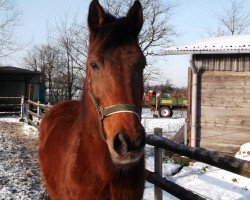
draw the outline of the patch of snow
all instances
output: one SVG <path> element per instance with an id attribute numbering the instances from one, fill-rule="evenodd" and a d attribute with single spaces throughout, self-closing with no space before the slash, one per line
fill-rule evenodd
<path id="1" fill-rule="evenodd" d="M 196 162 L 191 166 L 185 167 L 177 174 L 170 178 L 172 181 L 182 186 L 199 194 L 207 199 L 222 200 L 250 199 L 250 179 L 218 168 L 200 162 Z"/>
<path id="2" fill-rule="evenodd" d="M 0 121 L 5 122 L 19 122 L 20 116 L 12 115 L 14 116 L 6 116 L 2 117 L 1 115 L 0 120 Z"/>
<path id="3" fill-rule="evenodd" d="M 161 128 L 163 129 L 163 133 L 169 134 L 173 134 L 172 135 L 176 134 L 179 130 L 185 123 L 185 118 L 148 118 L 142 118 L 142 120 L 141 122 L 145 129 L 146 133 L 148 133 L 149 134 L 154 132 L 154 128 Z"/>
<path id="4" fill-rule="evenodd" d="M 175 46 L 169 47 L 165 49 L 165 52 L 178 51 L 186 51 L 184 52 L 193 51 L 197 51 L 195 52 L 202 51 L 209 51 L 216 50 L 214 51 L 224 50 L 229 51 L 244 50 L 249 52 L 250 48 L 250 34 L 246 34 L 248 35 L 233 35 L 216 37 L 212 37 L 195 42 L 194 42 L 190 44 Z"/>
<path id="5" fill-rule="evenodd" d="M 235 157 L 241 159 L 250 161 L 250 143 L 245 143 L 247 144 L 243 144 L 240 148 L 238 152 L 236 153 Z"/>
<path id="6" fill-rule="evenodd" d="M 22 130 L 24 135 L 25 135 L 31 138 L 35 138 L 38 137 L 38 129 L 33 126 L 28 125 L 27 123 L 23 123 Z"/>
<path id="7" fill-rule="evenodd" d="M 181 165 L 177 163 L 173 162 L 175 161 L 167 160 L 169 161 L 163 162 L 162 166 L 163 172 L 162 172 L 164 177 L 171 176 L 176 173 L 180 169 Z M 146 163 L 146 169 L 148 169 L 150 171 L 154 171 L 154 157 L 147 157 L 145 161 Z"/>

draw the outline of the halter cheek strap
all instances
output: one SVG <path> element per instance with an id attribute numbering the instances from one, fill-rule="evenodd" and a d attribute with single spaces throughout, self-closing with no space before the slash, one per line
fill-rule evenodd
<path id="1" fill-rule="evenodd" d="M 100 106 L 91 92 L 89 88 L 89 95 L 91 98 L 96 110 L 98 114 L 99 129 L 101 138 L 106 142 L 105 135 L 104 137 L 103 129 L 102 120 L 106 117 L 116 114 L 123 113 L 131 113 L 136 115 L 140 119 L 141 119 L 140 115 L 141 113 L 139 109 L 134 105 L 126 104 L 120 104 L 114 105 L 104 108 Z"/>

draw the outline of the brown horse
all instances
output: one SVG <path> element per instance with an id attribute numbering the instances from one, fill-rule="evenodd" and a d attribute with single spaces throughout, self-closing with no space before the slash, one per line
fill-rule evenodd
<path id="1" fill-rule="evenodd" d="M 88 23 L 90 34 L 86 77 L 81 101 L 68 101 L 57 104 L 45 114 L 40 127 L 39 157 L 41 173 L 44 179 L 45 186 L 51 199 L 56 200 L 137 200 L 142 199 L 143 195 L 145 174 L 143 149 L 145 145 L 145 132 L 140 122 L 143 92 L 143 69 L 145 65 L 145 58 L 138 44 L 138 35 L 142 27 L 143 21 L 142 7 L 139 1 L 135 2 L 128 12 L 127 16 L 119 19 L 105 12 L 97 0 L 93 0 L 89 8 Z"/>

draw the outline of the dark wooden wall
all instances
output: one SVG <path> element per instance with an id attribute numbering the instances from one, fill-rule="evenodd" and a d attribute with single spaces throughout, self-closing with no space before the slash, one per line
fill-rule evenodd
<path id="1" fill-rule="evenodd" d="M 23 94 L 26 98 L 28 95 L 28 85 L 30 84 L 34 84 L 35 86 L 34 95 L 36 99 L 39 99 L 39 89 L 40 79 L 40 75 L 20 74 L 12 74 L 2 73 L 4 74 L 0 74 L 0 96 L 3 97 L 19 97 Z"/>

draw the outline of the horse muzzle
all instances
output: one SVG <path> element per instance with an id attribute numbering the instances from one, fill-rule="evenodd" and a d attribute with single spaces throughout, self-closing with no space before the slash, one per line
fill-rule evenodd
<path id="1" fill-rule="evenodd" d="M 131 140 L 128 135 L 122 132 L 118 132 L 115 136 L 112 142 L 108 144 L 109 149 L 110 151 L 111 157 L 114 163 L 122 165 L 136 163 L 141 157 L 144 151 L 145 141 L 146 143 L 146 137 L 145 132 L 144 130 L 140 132 L 135 140 Z"/>

